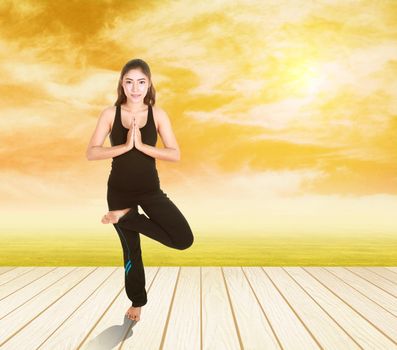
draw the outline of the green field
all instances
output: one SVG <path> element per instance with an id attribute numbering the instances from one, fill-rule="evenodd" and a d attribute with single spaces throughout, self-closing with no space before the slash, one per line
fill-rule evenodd
<path id="1" fill-rule="evenodd" d="M 175 250 L 141 235 L 142 256 L 146 266 L 397 266 L 397 235 L 382 235 L 344 236 L 340 234 L 336 236 L 314 235 L 247 235 L 218 236 L 196 235 L 194 244 L 188 250 Z M 1 246 L 0 266 L 123 266 L 121 244 L 117 235 L 93 235 L 70 236 L 65 234 L 59 235 L 8 235 L 2 234 L 0 238 Z"/>

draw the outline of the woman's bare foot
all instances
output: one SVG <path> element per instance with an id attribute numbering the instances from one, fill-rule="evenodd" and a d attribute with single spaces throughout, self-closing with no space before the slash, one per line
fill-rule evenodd
<path id="1" fill-rule="evenodd" d="M 127 311 L 125 315 L 130 319 L 133 320 L 139 321 L 140 319 L 141 307 L 133 307 L 131 306 Z"/>
<path id="2" fill-rule="evenodd" d="M 117 223 L 121 217 L 125 215 L 131 208 L 126 208 L 126 209 L 110 211 L 102 217 L 101 222 L 104 224 L 112 223 Z"/>

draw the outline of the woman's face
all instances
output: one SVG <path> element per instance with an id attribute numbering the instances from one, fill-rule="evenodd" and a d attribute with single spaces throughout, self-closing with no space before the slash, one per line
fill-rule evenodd
<path id="1" fill-rule="evenodd" d="M 132 69 L 125 74 L 123 78 L 122 85 L 126 96 L 129 101 L 133 103 L 142 103 L 145 96 L 146 96 L 149 86 L 149 81 L 146 75 L 142 73 L 141 69 Z"/>

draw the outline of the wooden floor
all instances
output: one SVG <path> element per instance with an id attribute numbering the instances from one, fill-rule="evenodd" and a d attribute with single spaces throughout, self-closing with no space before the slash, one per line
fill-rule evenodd
<path id="1" fill-rule="evenodd" d="M 13 267 L 0 267 L 0 349 L 145 349 L 294 349 L 397 349 L 397 267 L 145 267 L 148 302 L 142 309 L 140 322 L 131 321 L 123 315 L 131 304 L 124 291 L 124 269 L 120 267 Z"/>

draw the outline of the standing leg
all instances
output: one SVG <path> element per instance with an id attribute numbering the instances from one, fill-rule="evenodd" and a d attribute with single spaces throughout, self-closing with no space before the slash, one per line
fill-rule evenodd
<path id="1" fill-rule="evenodd" d="M 188 248 L 193 244 L 194 238 L 192 231 L 186 219 L 176 206 L 161 189 L 157 192 L 145 195 L 141 197 L 138 203 L 149 217 L 149 218 L 144 215 L 137 212 L 128 213 L 118 222 L 118 226 L 122 228 L 137 231 L 169 247 L 182 250 Z"/>
<path id="2" fill-rule="evenodd" d="M 119 236 L 123 250 L 125 277 L 125 288 L 127 296 L 132 302 L 132 307 L 137 307 L 145 305 L 147 302 L 147 296 L 145 288 L 145 275 L 142 258 L 139 233 L 127 228 L 122 228 L 117 224 L 113 224 Z"/>

